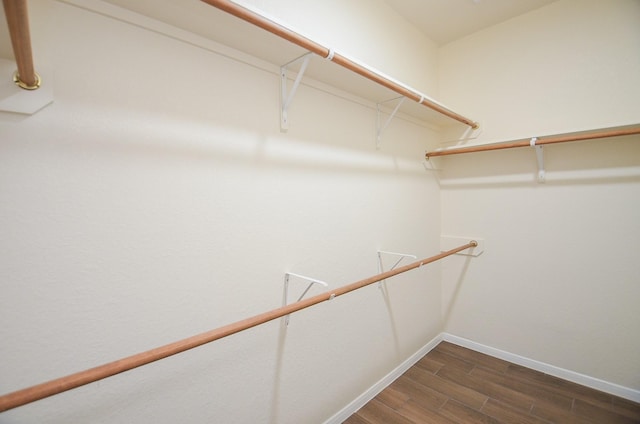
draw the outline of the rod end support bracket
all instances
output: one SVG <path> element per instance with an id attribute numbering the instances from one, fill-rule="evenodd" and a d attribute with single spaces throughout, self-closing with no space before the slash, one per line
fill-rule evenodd
<path id="1" fill-rule="evenodd" d="M 35 81 L 32 85 L 29 84 L 22 80 L 19 75 L 18 71 L 16 71 L 13 75 L 13 82 L 19 87 L 26 90 L 35 90 L 41 87 L 41 80 L 40 76 L 36 73 L 34 73 Z"/>

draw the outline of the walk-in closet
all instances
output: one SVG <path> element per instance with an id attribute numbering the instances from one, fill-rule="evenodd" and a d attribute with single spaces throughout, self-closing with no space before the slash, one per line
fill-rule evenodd
<path id="1" fill-rule="evenodd" d="M 4 0 L 0 22 L 0 423 L 236 423 L 241 424 L 640 423 L 640 2 L 636 0 L 156 0 Z"/>

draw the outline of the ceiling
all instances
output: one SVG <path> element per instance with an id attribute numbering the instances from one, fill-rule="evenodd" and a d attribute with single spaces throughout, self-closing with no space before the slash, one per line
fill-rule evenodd
<path id="1" fill-rule="evenodd" d="M 423 32 L 427 36 L 440 46 L 473 33 L 554 2 L 555 0 L 383 0 L 393 9 Z"/>

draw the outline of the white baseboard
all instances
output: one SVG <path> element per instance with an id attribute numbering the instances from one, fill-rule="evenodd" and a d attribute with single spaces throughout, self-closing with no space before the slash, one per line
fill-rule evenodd
<path id="1" fill-rule="evenodd" d="M 442 340 L 479 352 L 550 375 L 585 386 L 636 402 L 640 402 L 640 391 L 622 386 L 616 384 L 548 364 L 518 355 L 488 346 L 460 337 L 447 333 L 442 333 L 440 336 Z"/>
<path id="2" fill-rule="evenodd" d="M 411 367 L 434 348 L 442 341 L 442 333 L 430 341 L 396 368 L 380 380 L 337 413 L 327 420 L 324 424 L 340 424 L 356 412 L 398 378 Z"/>

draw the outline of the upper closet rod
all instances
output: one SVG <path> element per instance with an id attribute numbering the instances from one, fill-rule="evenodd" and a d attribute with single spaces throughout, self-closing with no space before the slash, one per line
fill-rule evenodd
<path id="1" fill-rule="evenodd" d="M 14 75 L 14 82 L 23 89 L 32 90 L 37 89 L 40 85 L 40 79 L 35 71 L 33 61 L 30 35 L 28 15 L 27 0 L 3 0 L 3 4 L 15 58 L 18 69 Z"/>
<path id="2" fill-rule="evenodd" d="M 45 398 L 118 374 L 185 351 L 293 313 L 377 282 L 433 262 L 462 251 L 477 246 L 476 240 L 469 243 L 431 257 L 374 276 L 282 307 L 188 338 L 93 368 L 0 396 L 0 413 L 44 398 Z"/>
<path id="3" fill-rule="evenodd" d="M 272 33 L 318 55 L 346 68 L 399 94 L 415 101 L 457 121 L 476 129 L 479 125 L 474 121 L 450 110 L 435 102 L 362 66 L 331 50 L 289 29 L 229 0 L 201 0 L 211 5 Z"/>
<path id="4" fill-rule="evenodd" d="M 596 139 L 629 135 L 640 134 L 640 127 L 606 129 L 593 132 L 576 134 L 575 133 L 552 136 L 541 138 L 524 139 L 511 142 L 482 145 L 473 146 L 443 150 L 439 150 L 426 153 L 426 158 L 466 153 L 522 147 L 537 146 L 548 144 Z"/>

